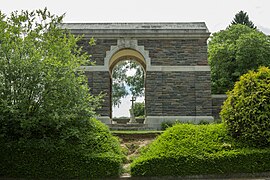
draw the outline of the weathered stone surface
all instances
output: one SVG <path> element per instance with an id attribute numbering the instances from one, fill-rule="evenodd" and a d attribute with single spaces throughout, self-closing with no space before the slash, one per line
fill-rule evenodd
<path id="1" fill-rule="evenodd" d="M 146 50 L 150 51 L 149 52 L 149 56 L 151 57 L 151 65 L 156 66 L 196 66 L 207 65 L 207 47 L 206 40 L 204 39 L 159 39 L 155 40 L 149 39 L 145 39 L 147 40 L 140 40 L 139 39 L 138 44 L 144 46 Z"/>
<path id="2" fill-rule="evenodd" d="M 211 94 L 211 90 L 209 86 L 210 80 L 210 76 L 208 72 L 147 72 L 146 77 L 146 88 L 145 93 L 146 99 L 146 112 L 148 116 L 212 116 Z"/>

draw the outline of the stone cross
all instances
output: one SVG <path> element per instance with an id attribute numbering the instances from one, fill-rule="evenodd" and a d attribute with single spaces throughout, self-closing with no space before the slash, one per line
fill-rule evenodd
<path id="1" fill-rule="evenodd" d="M 132 99 L 130 100 L 132 103 L 132 109 L 134 109 L 134 102 L 136 101 L 136 97 L 132 96 Z"/>
<path id="2" fill-rule="evenodd" d="M 135 118 L 134 111 L 134 103 L 136 100 L 136 99 L 133 95 L 132 98 L 130 101 L 132 102 L 132 106 L 130 110 L 130 119 L 129 123 L 137 123 Z"/>

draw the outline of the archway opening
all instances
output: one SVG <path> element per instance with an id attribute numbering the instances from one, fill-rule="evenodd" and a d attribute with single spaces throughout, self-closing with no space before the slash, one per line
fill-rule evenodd
<path id="1" fill-rule="evenodd" d="M 122 120 L 126 119 L 126 121 L 130 119 L 133 113 L 135 118 L 140 120 L 144 119 L 145 115 L 145 86 L 146 68 L 146 64 L 141 54 L 134 50 L 130 49 L 125 49 L 119 51 L 112 56 L 109 66 L 111 77 L 111 118 L 116 119 L 122 119 Z"/>

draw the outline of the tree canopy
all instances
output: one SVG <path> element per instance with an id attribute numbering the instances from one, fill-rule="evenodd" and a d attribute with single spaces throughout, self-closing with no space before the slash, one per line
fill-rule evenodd
<path id="1" fill-rule="evenodd" d="M 13 12 L 9 18 L 0 11 L 0 115 L 0 136 L 14 139 L 23 138 L 54 138 L 52 137 L 72 138 L 76 137 L 80 130 L 89 126 L 89 118 L 94 116 L 95 112 L 101 98 L 90 95 L 86 79 L 83 72 L 80 70 L 80 66 L 89 63 L 90 56 L 81 52 L 81 48 L 77 46 L 77 42 L 80 38 L 72 35 L 58 26 L 62 22 L 63 16 L 55 16 L 45 9 L 29 12 L 30 11 Z"/>
<path id="2" fill-rule="evenodd" d="M 232 89 L 234 84 L 239 78 L 243 74 L 247 73 L 249 69 L 250 70 L 254 70 L 261 66 L 270 66 L 270 38 L 266 35 L 259 31 L 248 27 L 247 26 L 238 24 L 239 25 L 233 25 L 224 30 L 218 32 L 213 34 L 210 38 L 208 49 L 208 58 L 211 69 L 212 87 L 212 93 L 224 93 L 228 90 Z"/>
<path id="3" fill-rule="evenodd" d="M 249 15 L 248 17 L 247 12 L 245 12 L 241 10 L 241 11 L 238 12 L 235 16 L 232 22 L 231 21 L 231 25 L 233 25 L 240 24 L 245 25 L 251 28 L 256 29 L 256 27 L 253 23 L 253 22 L 249 20 Z"/>

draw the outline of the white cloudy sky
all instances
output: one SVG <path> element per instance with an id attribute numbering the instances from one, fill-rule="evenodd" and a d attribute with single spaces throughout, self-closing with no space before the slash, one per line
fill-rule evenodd
<path id="1" fill-rule="evenodd" d="M 210 32 L 216 32 L 225 28 L 230 24 L 235 14 L 241 10 L 246 11 L 253 22 L 260 30 L 267 34 L 270 34 L 270 0 L 132 0 L 134 1 L 128 0 L 0 0 L 0 10 L 6 14 L 16 10 L 26 9 L 31 10 L 47 7 L 52 13 L 60 15 L 66 12 L 66 16 L 63 22 L 206 22 Z M 129 98 L 124 100 L 123 107 L 114 110 L 114 116 L 128 116 L 128 110 L 130 106 Z"/>
<path id="2" fill-rule="evenodd" d="M 202 21 L 206 22 L 210 32 L 215 32 L 225 28 L 229 24 L 236 13 L 241 10 L 247 11 L 249 16 L 258 28 L 270 35 L 270 0 L 132 0 L 134 1 L 128 0 L 0 0 L 0 10 L 7 14 L 14 10 L 27 9 L 32 10 L 46 7 L 53 13 L 61 15 L 60 14 L 66 13 L 65 22 L 182 22 L 180 21 L 189 22 Z"/>

